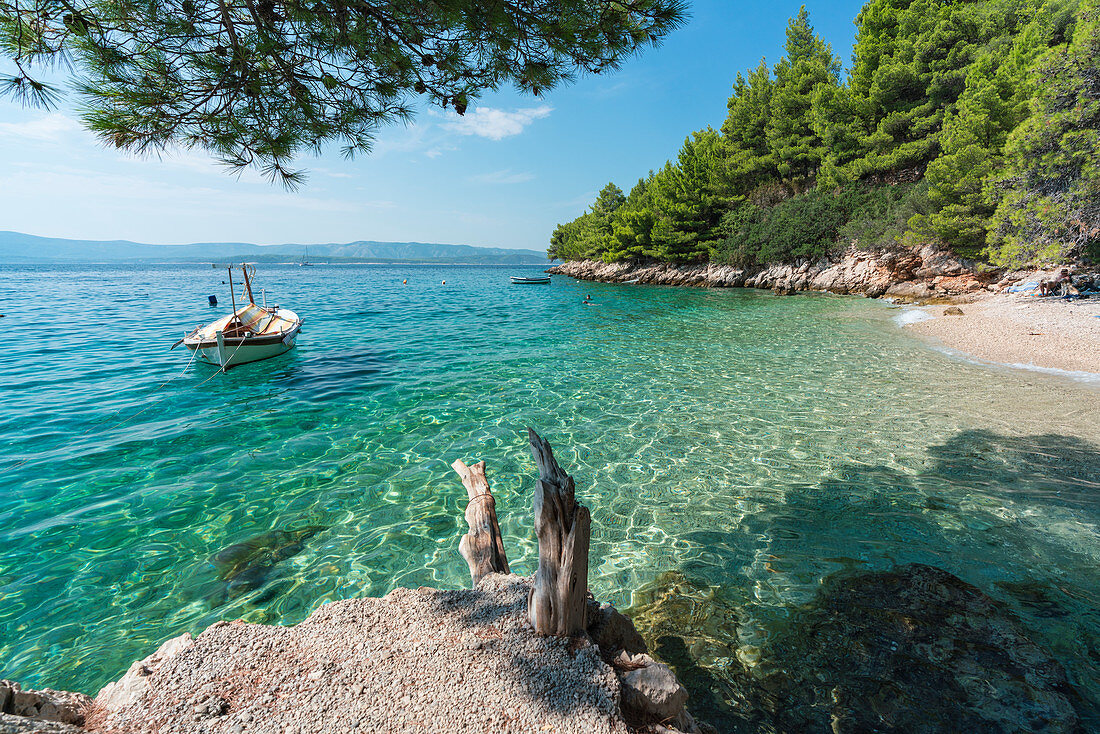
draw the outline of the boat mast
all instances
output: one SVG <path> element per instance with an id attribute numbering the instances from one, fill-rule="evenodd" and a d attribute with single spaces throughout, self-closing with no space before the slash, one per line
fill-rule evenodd
<path id="1" fill-rule="evenodd" d="M 236 318 L 236 313 L 235 298 L 233 286 L 232 275 L 232 267 L 228 266 L 227 268 L 229 276 L 229 282 L 231 294 L 231 299 L 233 310 L 233 318 Z M 232 324 L 233 319 L 231 318 L 227 325 Z"/>
<path id="2" fill-rule="evenodd" d="M 255 305 L 253 295 L 251 289 L 247 263 L 242 263 L 241 267 L 244 279 L 245 288 L 246 288 L 249 301 L 253 305 Z"/>

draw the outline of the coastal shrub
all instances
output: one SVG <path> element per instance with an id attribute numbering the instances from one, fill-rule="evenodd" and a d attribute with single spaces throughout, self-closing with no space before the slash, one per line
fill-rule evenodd
<path id="1" fill-rule="evenodd" d="M 839 228 L 848 218 L 847 191 L 837 195 L 816 190 L 790 199 L 770 208 L 747 205 L 726 216 L 723 221 L 727 234 L 714 248 L 715 259 L 737 265 L 765 264 L 790 261 L 801 257 L 820 258 L 835 244 Z"/>
<path id="2" fill-rule="evenodd" d="M 908 219 L 923 209 L 927 201 L 927 186 L 922 183 L 878 186 L 854 185 L 831 191 L 816 189 L 767 208 L 747 203 L 725 215 L 719 226 L 724 238 L 713 248 L 712 259 L 735 265 L 759 265 L 788 262 L 801 258 L 819 259 L 831 251 L 852 241 L 866 249 L 893 245 L 904 231 Z"/>
<path id="3" fill-rule="evenodd" d="M 860 202 L 853 211 L 853 217 L 839 229 L 840 242 L 850 242 L 865 250 L 885 248 L 896 244 L 905 232 L 909 221 L 914 217 L 926 215 L 931 207 L 928 196 L 928 185 L 925 181 L 921 182 L 869 188 L 864 193 Z"/>

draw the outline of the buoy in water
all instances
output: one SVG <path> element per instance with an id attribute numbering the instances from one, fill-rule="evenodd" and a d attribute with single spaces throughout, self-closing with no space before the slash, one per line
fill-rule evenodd
<path id="1" fill-rule="evenodd" d="M 405 284 L 407 284 L 407 279 L 403 279 L 402 283 Z"/>
<path id="2" fill-rule="evenodd" d="M 446 285 L 446 281 L 444 279 L 442 282 L 442 285 Z"/>
<path id="3" fill-rule="evenodd" d="M 216 295 L 209 295 L 208 300 L 209 306 L 214 307 L 218 306 L 218 301 Z"/>

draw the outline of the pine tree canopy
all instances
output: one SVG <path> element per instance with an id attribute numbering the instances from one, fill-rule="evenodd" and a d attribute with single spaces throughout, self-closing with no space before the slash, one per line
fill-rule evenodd
<path id="1" fill-rule="evenodd" d="M 327 2 L 300 0 L 0 0 L 0 58 L 9 61 L 12 73 L 0 73 L 0 91 L 26 104 L 56 105 L 62 92 L 42 80 L 38 70 L 49 65 L 72 77 L 85 123 L 106 143 L 135 152 L 156 151 L 175 146 L 205 149 L 233 170 L 256 165 L 272 179 L 293 187 L 304 174 L 288 166 L 297 155 L 336 141 L 346 156 L 368 151 L 379 127 L 410 118 L 417 97 L 461 114 L 480 93 L 510 85 L 535 96 L 580 74 L 614 69 L 643 46 L 656 44 L 685 20 L 685 0 L 369 0 Z"/>
<path id="2" fill-rule="evenodd" d="M 852 62 L 845 75 L 829 44 L 816 35 L 805 7 L 789 20 L 781 60 L 734 76 L 725 119 L 718 131 L 708 128 L 689 135 L 678 156 L 638 185 L 620 206 L 601 204 L 619 189 L 605 188 L 595 209 L 556 229 L 550 252 L 554 257 L 618 260 L 646 257 L 675 262 L 712 260 L 743 265 L 762 265 L 822 257 L 850 245 L 873 248 L 935 243 L 1007 268 L 1100 256 L 1100 0 L 868 0 L 858 15 Z"/>

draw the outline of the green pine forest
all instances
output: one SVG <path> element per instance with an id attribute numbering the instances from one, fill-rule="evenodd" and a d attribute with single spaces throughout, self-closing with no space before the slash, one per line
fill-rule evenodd
<path id="1" fill-rule="evenodd" d="M 852 243 L 867 249 L 938 242 L 963 256 L 1006 268 L 1100 259 L 1100 0 L 870 0 L 856 17 L 857 33 L 851 64 L 845 69 L 828 43 L 815 34 L 805 7 L 788 24 L 782 59 L 736 75 L 726 117 L 719 129 L 708 128 L 689 134 L 676 158 L 638 181 L 628 192 L 610 182 L 584 214 L 555 228 L 548 251 L 550 258 L 603 260 L 652 259 L 684 263 L 708 261 L 747 266 L 817 259 Z"/>

